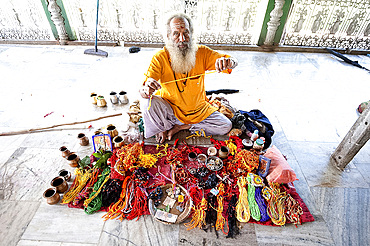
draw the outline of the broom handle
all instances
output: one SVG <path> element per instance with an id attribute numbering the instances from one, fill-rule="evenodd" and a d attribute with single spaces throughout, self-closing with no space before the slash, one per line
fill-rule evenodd
<path id="1" fill-rule="evenodd" d="M 97 8 L 96 23 L 96 28 L 95 43 L 95 52 L 96 52 L 98 51 L 97 46 L 97 37 L 98 33 L 97 32 L 98 24 L 98 20 L 99 6 L 99 0 L 97 0 Z"/>
<path id="2" fill-rule="evenodd" d="M 63 126 L 79 124 L 86 123 L 93 121 L 95 121 L 106 118 L 118 116 L 122 115 L 122 113 L 118 113 L 118 114 L 109 115 L 89 120 L 79 122 L 67 123 L 55 125 L 47 127 L 30 129 L 26 130 L 16 131 L 10 132 L 6 132 L 0 133 L 0 136 L 7 136 L 11 135 L 24 134 L 29 133 L 36 132 L 53 128 Z"/>

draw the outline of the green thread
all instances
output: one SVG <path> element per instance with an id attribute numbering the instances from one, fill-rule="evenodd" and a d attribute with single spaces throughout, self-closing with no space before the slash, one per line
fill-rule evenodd
<path id="1" fill-rule="evenodd" d="M 248 200 L 250 208 L 251 216 L 254 220 L 259 221 L 260 221 L 261 217 L 261 214 L 257 203 L 255 199 L 255 186 L 252 184 L 251 175 L 249 175 L 247 176 L 248 186 Z"/>

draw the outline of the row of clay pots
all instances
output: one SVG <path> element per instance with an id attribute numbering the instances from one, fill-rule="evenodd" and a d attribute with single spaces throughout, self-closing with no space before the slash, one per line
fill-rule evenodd
<path id="1" fill-rule="evenodd" d="M 125 91 L 122 91 L 117 94 L 116 92 L 111 92 L 110 95 L 110 101 L 114 104 L 118 104 L 119 102 L 122 104 L 126 104 L 128 103 L 128 99 Z M 90 97 L 92 98 L 92 103 L 95 104 L 100 107 L 105 107 L 106 105 L 107 104 L 105 99 L 104 96 L 98 95 L 95 93 L 91 93 Z"/>
<path id="2" fill-rule="evenodd" d="M 70 152 L 67 148 L 66 146 L 61 146 L 59 150 L 61 151 L 63 157 L 66 158 L 69 163 L 70 166 L 73 167 L 78 167 L 79 161 L 80 159 L 78 155 L 74 152 Z"/>
<path id="3" fill-rule="evenodd" d="M 43 196 L 46 200 L 47 203 L 51 205 L 58 203 L 60 201 L 60 197 L 59 193 L 63 193 L 67 191 L 68 189 L 68 185 L 67 180 L 68 182 L 71 178 L 71 173 L 67 170 L 64 169 L 59 171 L 59 176 L 55 177 L 50 183 L 52 187 L 47 189 L 43 194 Z"/>

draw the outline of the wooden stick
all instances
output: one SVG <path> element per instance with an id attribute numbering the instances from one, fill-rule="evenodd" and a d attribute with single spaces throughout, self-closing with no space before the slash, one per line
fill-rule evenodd
<path id="1" fill-rule="evenodd" d="M 7 132 L 0 133 L 0 136 L 7 136 L 11 135 L 24 134 L 29 133 L 36 132 L 49 129 L 58 127 L 63 126 L 74 125 L 79 124 L 86 123 L 90 122 L 95 121 L 106 118 L 118 116 L 122 115 L 122 113 L 118 113 L 118 114 L 109 115 L 89 120 L 78 122 L 69 123 L 59 124 L 47 127 L 30 129 L 26 130 L 17 131 Z"/>

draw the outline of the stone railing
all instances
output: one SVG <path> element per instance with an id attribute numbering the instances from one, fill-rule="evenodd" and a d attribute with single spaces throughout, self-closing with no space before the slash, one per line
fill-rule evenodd
<path id="1" fill-rule="evenodd" d="M 327 47 L 361 50 L 370 50 L 370 0 L 302 0 L 298 1 L 286 0 L 176 0 L 172 1 L 160 0 L 156 1 L 138 0 L 101 0 L 99 9 L 98 40 L 103 41 L 122 42 L 146 44 L 162 44 L 163 23 L 170 12 L 184 12 L 192 17 L 196 28 L 198 41 L 202 43 L 224 46 L 246 46 L 261 45 L 269 47 L 284 46 Z M 33 41 L 57 41 L 62 45 L 72 41 L 93 41 L 95 37 L 96 13 L 96 1 L 78 0 L 42 0 L 38 1 L 28 0 L 19 1 L 15 0 L 6 0 L 0 7 L 0 41 L 24 40 Z"/>

